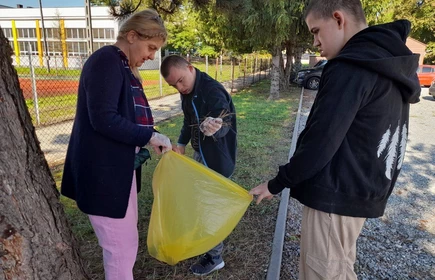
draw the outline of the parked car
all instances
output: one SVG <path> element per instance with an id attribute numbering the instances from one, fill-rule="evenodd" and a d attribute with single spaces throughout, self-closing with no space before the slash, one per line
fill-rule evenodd
<path id="1" fill-rule="evenodd" d="M 431 83 L 435 77 L 435 65 L 420 65 L 417 70 L 417 75 L 421 86 L 429 86 L 432 84 Z"/>
<path id="2" fill-rule="evenodd" d="M 321 74 L 322 74 L 323 69 L 327 62 L 327 60 L 321 60 L 315 64 L 312 68 L 303 69 L 299 71 L 298 72 L 295 79 L 295 83 L 308 89 L 315 90 L 317 90 L 319 86 Z"/>
<path id="3" fill-rule="evenodd" d="M 435 78 L 434 78 L 430 87 L 429 88 L 429 95 L 432 95 L 435 100 Z"/>

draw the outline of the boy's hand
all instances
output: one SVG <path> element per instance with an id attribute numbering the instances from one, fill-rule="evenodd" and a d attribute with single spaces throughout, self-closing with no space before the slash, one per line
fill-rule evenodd
<path id="1" fill-rule="evenodd" d="M 217 118 L 207 117 L 200 125 L 200 129 L 202 133 L 206 136 L 211 136 L 215 134 L 222 126 L 223 121 L 222 118 Z"/>
<path id="2" fill-rule="evenodd" d="M 173 145 L 172 150 L 175 152 L 179 154 L 184 155 L 185 153 L 185 146 L 179 145 L 176 146 L 174 146 Z"/>
<path id="3" fill-rule="evenodd" d="M 274 196 L 269 192 L 268 187 L 268 182 L 265 182 L 250 190 L 249 193 L 249 194 L 258 196 L 256 202 L 257 205 L 265 198 L 270 200 Z"/>

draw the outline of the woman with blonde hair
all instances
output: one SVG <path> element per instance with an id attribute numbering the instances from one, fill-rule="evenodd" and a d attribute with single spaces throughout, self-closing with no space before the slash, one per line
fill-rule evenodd
<path id="1" fill-rule="evenodd" d="M 133 269 L 138 249 L 138 229 L 137 193 L 141 185 L 141 164 L 136 164 L 138 157 L 136 153 L 144 146 L 148 144 L 158 153 L 165 152 L 172 148 L 169 138 L 155 131 L 151 110 L 143 90 L 138 68 L 147 60 L 154 59 L 155 53 L 166 43 L 167 33 L 162 20 L 155 10 L 148 9 L 133 14 L 122 24 L 115 44 L 103 47 L 93 53 L 86 62 L 81 74 L 78 92 L 77 110 L 66 158 L 61 189 L 62 194 L 76 201 L 79 209 L 88 215 L 103 252 L 104 269 L 107 280 L 133 280 Z"/>

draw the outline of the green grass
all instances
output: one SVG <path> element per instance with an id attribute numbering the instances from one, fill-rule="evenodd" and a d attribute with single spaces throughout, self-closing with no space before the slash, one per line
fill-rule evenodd
<path id="1" fill-rule="evenodd" d="M 55 68 L 51 68 L 49 73 L 48 68 L 42 67 L 34 67 L 34 72 L 37 77 L 42 77 L 47 78 L 51 77 L 53 78 L 62 77 L 66 77 L 77 78 L 77 80 L 80 75 L 81 71 L 81 69 L 69 69 Z M 15 66 L 17 73 L 20 77 L 25 76 L 25 77 L 30 76 L 31 72 L 30 68 L 28 67 L 19 66 Z"/>
<path id="2" fill-rule="evenodd" d="M 278 166 L 286 162 L 291 141 L 291 132 L 298 104 L 299 88 L 293 88 L 287 92 L 282 92 L 280 100 L 268 100 L 269 81 L 265 80 L 232 96 L 237 110 L 238 134 L 238 155 L 235 173 L 231 179 L 247 190 L 271 178 L 276 174 Z M 277 208 L 279 199 L 264 202 L 258 206 L 251 205 L 234 231 L 225 241 L 225 256 L 226 268 L 207 277 L 204 279 L 264 279 L 270 255 Z M 138 256 L 135 268 L 135 279 L 195 279 L 188 271 L 188 267 L 194 260 L 186 260 L 174 266 L 165 265 L 150 257 L 147 252 L 146 245 L 147 231 L 153 198 L 151 187 L 151 177 L 160 157 L 153 154 L 152 159 L 143 169 L 142 191 L 139 195 L 139 223 L 140 245 Z M 62 197 L 61 199 L 75 235 L 79 241 L 82 255 L 93 279 L 103 279 L 103 272 L 101 252 L 89 223 L 87 217 L 78 210 L 73 201 Z M 175 143 L 182 123 L 182 117 L 177 117 L 158 124 L 157 129 L 162 133 L 168 135 Z M 62 166 L 52 171 L 59 185 L 61 179 Z M 188 155 L 192 155 L 192 149 L 188 147 Z"/>
<path id="3" fill-rule="evenodd" d="M 38 98 L 38 106 L 39 112 L 40 124 L 47 124 L 60 122 L 65 120 L 69 120 L 74 118 L 76 110 L 77 94 L 73 93 L 60 96 L 46 97 L 42 97 Z M 33 121 L 36 125 L 36 118 L 35 105 L 32 99 L 27 99 L 26 104 Z"/>

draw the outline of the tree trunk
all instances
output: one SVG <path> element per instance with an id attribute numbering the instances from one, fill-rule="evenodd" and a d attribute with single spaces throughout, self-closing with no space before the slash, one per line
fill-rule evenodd
<path id="1" fill-rule="evenodd" d="M 39 280 L 56 279 L 88 279 L 79 256 L 78 247 L 67 220 L 53 179 L 36 137 L 35 131 L 20 88 L 17 74 L 12 65 L 12 50 L 0 27 L 0 178 L 0 279 Z"/>
<path id="2" fill-rule="evenodd" d="M 285 66 L 283 63 L 282 67 L 281 82 L 282 87 L 281 88 L 286 90 L 290 88 L 291 79 L 294 79 L 293 66 L 293 45 L 290 40 L 285 43 L 286 55 L 286 59 Z"/>
<path id="3" fill-rule="evenodd" d="M 281 48 L 279 47 L 274 47 L 273 51 L 272 52 L 272 60 L 271 79 L 270 94 L 269 99 L 278 99 L 280 96 L 280 67 L 280 60 Z"/>
<path id="4" fill-rule="evenodd" d="M 300 70 L 301 70 L 302 66 L 301 59 L 304 49 L 302 47 L 298 46 L 294 48 L 294 57 L 295 59 L 294 68 L 296 72 Z"/>

